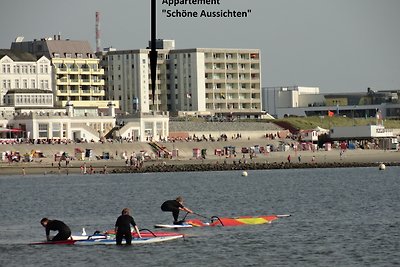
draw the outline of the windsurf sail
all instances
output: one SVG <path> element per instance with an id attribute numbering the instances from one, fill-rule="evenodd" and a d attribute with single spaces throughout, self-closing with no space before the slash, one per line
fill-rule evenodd
<path id="1" fill-rule="evenodd" d="M 194 219 L 186 220 L 186 224 L 187 223 L 195 227 L 214 226 L 233 226 L 250 225 L 265 224 L 270 223 L 275 220 L 279 218 L 278 215 L 270 215 L 266 216 L 249 216 L 231 217 L 233 218 L 225 217 L 219 217 L 215 216 L 211 217 L 211 221 L 209 222 L 205 222 L 201 220 L 197 219 Z"/>

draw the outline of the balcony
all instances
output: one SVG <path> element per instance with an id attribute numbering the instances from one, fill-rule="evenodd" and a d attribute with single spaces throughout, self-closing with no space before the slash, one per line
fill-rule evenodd
<path id="1" fill-rule="evenodd" d="M 80 94 L 79 90 L 71 90 L 69 91 L 70 95 L 79 95 Z"/>
<path id="2" fill-rule="evenodd" d="M 79 74 L 79 68 L 72 68 L 70 69 L 69 70 L 69 74 Z"/>
<path id="3" fill-rule="evenodd" d="M 70 79 L 69 82 L 70 85 L 79 85 L 80 83 L 80 79 Z"/>
<path id="4" fill-rule="evenodd" d="M 103 96 L 105 95 L 105 91 L 103 90 L 95 89 L 91 89 L 93 90 L 90 90 L 92 95 L 97 96 Z"/>
<path id="5" fill-rule="evenodd" d="M 104 75 L 104 69 L 93 69 L 91 73 L 93 74 L 100 75 Z"/>
<path id="6" fill-rule="evenodd" d="M 63 96 L 68 95 L 68 91 L 66 90 L 57 90 L 57 96 Z"/>
<path id="7" fill-rule="evenodd" d="M 56 69 L 56 74 L 67 74 L 68 73 L 68 69 L 66 68 L 56 68 L 55 71 Z"/>
<path id="8" fill-rule="evenodd" d="M 83 74 L 90 75 L 91 73 L 91 69 L 89 68 L 82 68 L 81 70 L 81 74 Z"/>
<path id="9" fill-rule="evenodd" d="M 90 85 L 91 81 L 90 79 L 81 79 L 81 85 Z"/>
<path id="10" fill-rule="evenodd" d="M 92 80 L 92 85 L 99 86 L 104 86 L 105 83 L 104 80 Z"/>
<path id="11" fill-rule="evenodd" d="M 60 78 L 62 79 L 57 79 L 57 80 L 56 84 L 59 85 L 67 85 L 68 83 L 68 79 L 66 78 Z"/>

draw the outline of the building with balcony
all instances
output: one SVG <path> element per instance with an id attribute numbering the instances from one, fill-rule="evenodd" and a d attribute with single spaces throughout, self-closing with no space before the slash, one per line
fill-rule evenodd
<path id="1" fill-rule="evenodd" d="M 260 53 L 258 49 L 225 49 L 209 48 L 175 49 L 173 40 L 158 40 L 157 45 L 158 58 L 157 62 L 156 89 L 153 105 L 153 97 L 151 93 L 151 87 L 149 49 L 106 51 L 102 53 L 102 64 L 106 73 L 106 94 L 109 99 L 118 100 L 122 103 L 121 110 L 128 113 L 156 111 L 168 111 L 175 114 L 212 115 L 251 117 L 258 117 L 263 113 L 261 107 L 261 74 Z"/>
<path id="2" fill-rule="evenodd" d="M 181 111 L 196 112 L 206 114 L 228 116 L 233 115 L 247 118 L 254 117 L 258 117 L 262 114 L 261 103 L 261 74 L 260 53 L 258 49 L 229 49 L 207 48 L 194 48 L 196 49 L 176 50 L 170 51 L 170 66 L 173 71 L 170 82 L 171 86 L 172 94 L 176 100 L 173 111 Z"/>
<path id="3" fill-rule="evenodd" d="M 137 50 L 110 50 L 107 52 L 103 52 L 101 65 L 106 70 L 105 79 L 106 83 L 105 88 L 107 98 L 113 101 L 118 101 L 120 104 L 120 109 L 124 112 L 131 114 L 142 112 L 146 113 L 152 111 L 167 111 L 166 92 L 168 84 L 166 78 L 168 77 L 167 70 L 167 66 L 166 62 L 168 54 L 168 50 L 158 50 L 157 72 L 156 89 L 153 104 L 153 96 L 151 90 L 149 49 L 139 49 Z"/>
<path id="4" fill-rule="evenodd" d="M 63 108 L 68 101 L 72 101 L 75 107 L 84 106 L 93 106 L 94 102 L 102 108 L 106 108 L 109 101 L 105 100 L 104 81 L 104 70 L 99 67 L 99 60 L 94 53 L 88 41 L 61 40 L 60 35 L 55 35 L 54 38 L 44 38 L 39 40 L 27 41 L 23 41 L 22 37 L 17 38 L 11 45 L 11 50 L 18 50 L 28 52 L 38 57 L 45 56 L 51 60 L 52 69 L 53 91 L 55 99 L 55 105 Z"/>

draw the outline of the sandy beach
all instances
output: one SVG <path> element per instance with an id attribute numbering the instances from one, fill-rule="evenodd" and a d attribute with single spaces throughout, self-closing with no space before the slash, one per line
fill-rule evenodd
<path id="1" fill-rule="evenodd" d="M 362 163 L 366 163 L 366 166 L 374 166 L 378 167 L 381 162 L 390 165 L 400 165 L 400 152 L 396 151 L 372 150 L 364 150 L 360 149 L 348 150 L 341 154 L 339 149 L 311 151 L 282 151 L 266 153 L 258 153 L 250 159 L 249 154 L 241 154 L 241 148 L 257 145 L 263 146 L 270 144 L 278 145 L 279 140 L 269 140 L 262 138 L 256 138 L 251 140 L 234 140 L 210 142 L 187 142 L 161 143 L 170 151 L 175 150 L 179 156 L 171 158 L 157 158 L 148 143 L 108 143 L 104 144 L 98 143 L 72 144 L 44 144 L 34 145 L 30 144 L 0 145 L 0 152 L 9 151 L 18 151 L 21 155 L 35 150 L 43 152 L 44 158 L 34 158 L 32 162 L 14 162 L 0 161 L 0 175 L 61 174 L 59 175 L 76 174 L 82 173 L 82 168 L 85 164 L 87 169 L 92 167 L 95 173 L 103 173 L 105 168 L 108 173 L 129 171 L 124 158 L 121 156 L 125 153 L 129 155 L 134 152 L 144 151 L 152 158 L 145 161 L 143 165 L 144 169 L 151 167 L 151 171 L 157 171 L 157 166 L 182 165 L 192 166 L 200 164 L 209 166 L 213 165 L 257 164 L 269 165 L 269 168 L 281 164 L 285 164 L 285 168 L 290 167 L 296 168 L 301 167 L 321 167 L 332 166 L 345 167 L 358 166 Z M 82 150 L 92 149 L 93 157 L 82 160 L 71 160 L 67 166 L 65 161 L 55 161 L 55 153 L 66 152 L 74 157 L 75 147 Z M 236 146 L 236 157 L 227 157 L 214 154 L 215 149 L 222 149 L 226 146 Z M 206 159 L 193 158 L 193 148 L 207 149 Z M 110 159 L 98 159 L 105 152 L 110 155 Z M 288 158 L 289 154 L 291 159 L 291 165 L 288 165 Z"/>

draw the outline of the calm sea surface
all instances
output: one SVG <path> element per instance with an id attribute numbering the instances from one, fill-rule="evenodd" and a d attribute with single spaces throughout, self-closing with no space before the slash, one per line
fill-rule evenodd
<path id="1" fill-rule="evenodd" d="M 26 176 L 0 177 L 0 266 L 105 266 L 109 265 L 140 266 L 400 266 L 400 167 L 390 167 L 381 172 L 376 168 L 273 170 L 249 171 L 247 177 L 243 177 L 241 171 L 223 172 L 158 173 L 145 174 L 44 176 Z M 84 227 L 88 233 L 112 228 L 123 207 L 130 207 L 140 228 L 153 229 L 154 223 L 171 223 L 171 214 L 161 212 L 160 205 L 165 200 L 174 198 L 179 195 L 184 196 L 186 205 L 197 213 L 207 216 L 228 216 L 282 214 L 292 214 L 287 218 L 282 218 L 269 225 L 254 225 L 238 227 L 197 228 L 181 230 L 188 235 L 185 239 L 162 243 L 128 247 L 106 246 L 32 246 L 27 243 L 41 241 L 45 238 L 44 230 L 39 221 L 44 216 L 65 221 L 76 234 Z"/>

